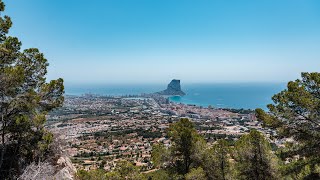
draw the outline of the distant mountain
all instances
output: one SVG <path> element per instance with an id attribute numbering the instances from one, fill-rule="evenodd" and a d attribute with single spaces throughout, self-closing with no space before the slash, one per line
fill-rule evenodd
<path id="1" fill-rule="evenodd" d="M 162 91 L 154 93 L 160 95 L 177 96 L 183 96 L 186 94 L 181 90 L 180 81 L 180 80 L 173 79 L 169 84 L 168 83 L 167 89 L 166 89 Z"/>

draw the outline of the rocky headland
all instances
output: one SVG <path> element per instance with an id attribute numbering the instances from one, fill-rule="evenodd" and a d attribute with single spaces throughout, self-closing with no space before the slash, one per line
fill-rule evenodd
<path id="1" fill-rule="evenodd" d="M 163 90 L 164 91 L 157 92 L 154 94 L 169 96 L 182 96 L 186 95 L 181 89 L 180 80 L 174 79 L 168 84 L 167 89 Z"/>

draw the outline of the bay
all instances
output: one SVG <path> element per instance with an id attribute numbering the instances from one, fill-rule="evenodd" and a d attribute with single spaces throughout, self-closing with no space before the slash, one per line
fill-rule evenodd
<path id="1" fill-rule="evenodd" d="M 184 96 L 174 96 L 169 98 L 171 102 L 196 105 L 206 107 L 210 105 L 214 107 L 227 108 L 238 108 L 250 109 L 261 108 L 266 109 L 266 105 L 272 102 L 271 97 L 285 88 L 286 83 L 223 83 L 219 84 L 181 84 L 182 90 L 187 94 Z M 66 85 L 66 95 L 80 95 L 88 93 L 93 94 L 116 96 L 125 95 L 138 95 L 142 93 L 151 93 L 160 91 L 166 88 L 166 84 L 129 84 L 125 85 Z"/>

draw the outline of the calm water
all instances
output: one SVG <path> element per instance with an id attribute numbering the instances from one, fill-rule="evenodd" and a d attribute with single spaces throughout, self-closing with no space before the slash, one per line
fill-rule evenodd
<path id="1" fill-rule="evenodd" d="M 259 107 L 265 109 L 267 104 L 272 103 L 271 98 L 275 93 L 279 92 L 285 88 L 285 83 L 281 84 L 280 83 L 274 84 L 270 83 L 262 84 L 253 83 L 249 84 L 182 84 L 182 89 L 188 95 L 181 97 L 176 96 L 169 99 L 176 103 L 193 104 L 201 106 L 206 106 L 211 105 L 215 107 L 241 108 L 250 109 L 254 109 Z M 150 93 L 159 91 L 165 89 L 167 85 L 84 85 L 70 86 L 66 85 L 66 94 L 73 95 L 79 95 L 89 93 L 104 95 L 138 95 L 142 93 Z"/>

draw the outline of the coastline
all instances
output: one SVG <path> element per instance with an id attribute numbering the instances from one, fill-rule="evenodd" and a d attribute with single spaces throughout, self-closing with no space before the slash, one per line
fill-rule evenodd
<path id="1" fill-rule="evenodd" d="M 187 94 L 184 96 L 173 96 L 163 95 L 164 97 L 169 99 L 170 102 L 188 104 L 206 107 L 210 105 L 214 107 L 221 108 L 251 109 L 261 108 L 266 109 L 267 104 L 272 103 L 271 97 L 285 88 L 285 84 L 273 83 L 275 84 L 263 84 L 260 83 L 256 84 L 246 84 L 248 85 L 230 84 L 227 85 L 223 84 L 187 84 L 183 85 L 182 89 Z M 118 97 L 125 96 L 132 96 L 136 97 L 144 94 L 150 94 L 162 88 L 160 85 L 120 85 L 122 86 L 114 85 L 108 85 L 104 86 L 90 86 L 66 87 L 66 95 L 75 95 L 80 96 L 84 94 L 93 94 L 97 95 Z"/>

